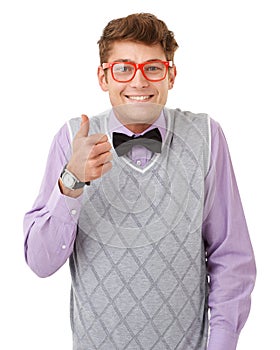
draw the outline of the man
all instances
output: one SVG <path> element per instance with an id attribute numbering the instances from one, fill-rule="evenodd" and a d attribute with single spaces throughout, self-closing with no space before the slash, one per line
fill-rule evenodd
<path id="1" fill-rule="evenodd" d="M 255 261 L 226 142 L 219 124 L 204 114 L 196 114 L 165 108 L 168 92 L 173 86 L 176 75 L 174 53 L 178 46 L 172 33 L 164 23 L 151 14 L 134 14 L 108 23 L 99 41 L 100 63 L 98 78 L 102 90 L 108 92 L 112 109 L 90 119 L 86 116 L 72 119 L 59 130 L 52 144 L 40 193 L 33 206 L 24 219 L 26 262 L 39 277 L 49 276 L 59 269 L 69 258 L 72 279 L 71 298 L 71 320 L 74 349 L 140 349 L 229 350 L 236 349 L 239 334 L 248 316 L 250 308 L 250 296 L 255 282 Z M 210 335 L 208 338 L 208 309 L 210 309 Z"/>

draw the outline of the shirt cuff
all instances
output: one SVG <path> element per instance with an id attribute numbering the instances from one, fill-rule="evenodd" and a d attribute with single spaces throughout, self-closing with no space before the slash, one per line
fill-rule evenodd
<path id="1" fill-rule="evenodd" d="M 80 213 L 82 205 L 82 195 L 77 198 L 73 198 L 62 194 L 59 188 L 58 183 L 54 188 L 52 193 L 47 204 L 47 207 L 51 215 L 58 218 L 65 223 L 69 223 L 69 221 L 77 223 Z"/>
<path id="2" fill-rule="evenodd" d="M 226 330 L 221 328 L 217 328 L 212 330 L 211 329 L 209 341 L 208 345 L 207 350 L 236 350 L 239 335 Z"/>

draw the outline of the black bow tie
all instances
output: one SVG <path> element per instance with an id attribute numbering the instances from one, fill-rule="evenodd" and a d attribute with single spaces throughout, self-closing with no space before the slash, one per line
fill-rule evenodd
<path id="1" fill-rule="evenodd" d="M 145 147 L 151 151 L 157 153 L 161 153 L 161 149 L 162 139 L 159 129 L 156 128 L 149 131 L 142 135 L 138 136 L 133 135 L 131 136 L 121 133 L 113 132 L 113 145 L 118 155 L 118 156 L 122 156 L 126 154 L 130 151 L 132 147 L 136 145 L 140 145 Z"/>

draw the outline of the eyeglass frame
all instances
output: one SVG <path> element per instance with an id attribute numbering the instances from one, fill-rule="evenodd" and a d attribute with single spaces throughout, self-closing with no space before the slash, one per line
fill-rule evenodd
<path id="1" fill-rule="evenodd" d="M 112 76 L 115 81 L 122 83 L 126 83 L 132 81 L 134 78 L 138 69 L 140 69 L 141 72 L 146 80 L 153 82 L 157 82 L 161 81 L 165 79 L 168 71 L 168 68 L 173 68 L 174 66 L 173 61 L 172 61 L 152 60 L 154 61 L 148 61 L 140 63 L 136 63 L 129 61 L 124 61 L 108 62 L 102 63 L 101 67 L 102 67 L 103 70 L 108 69 L 110 69 L 111 73 Z M 163 78 L 152 80 L 147 77 L 144 71 L 143 67 L 147 64 L 151 63 L 149 64 L 156 63 L 162 63 L 165 65 L 166 69 L 165 73 L 163 77 Z M 125 81 L 116 79 L 113 73 L 113 66 L 117 64 L 128 64 L 133 65 L 135 69 L 133 74 L 131 78 Z"/>

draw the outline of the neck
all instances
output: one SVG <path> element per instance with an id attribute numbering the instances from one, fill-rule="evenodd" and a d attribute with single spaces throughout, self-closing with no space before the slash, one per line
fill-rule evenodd
<path id="1" fill-rule="evenodd" d="M 164 106 L 156 104 L 150 103 L 134 103 L 130 104 L 127 104 L 115 106 L 113 107 L 115 115 L 119 122 L 123 125 L 129 130 L 134 133 L 137 134 L 141 133 L 151 126 L 159 117 L 162 111 L 163 107 Z"/>
<path id="2" fill-rule="evenodd" d="M 140 134 L 150 127 L 153 124 L 125 124 L 124 126 L 129 130 L 135 134 Z"/>

